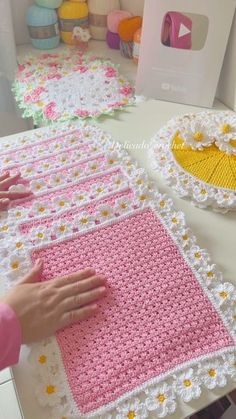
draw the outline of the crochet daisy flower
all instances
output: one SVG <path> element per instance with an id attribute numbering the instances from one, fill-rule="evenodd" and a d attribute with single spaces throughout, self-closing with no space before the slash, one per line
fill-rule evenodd
<path id="1" fill-rule="evenodd" d="M 204 282 L 207 286 L 212 286 L 216 280 L 222 280 L 222 276 L 221 274 L 217 272 L 217 268 L 215 264 L 210 265 L 202 266 L 201 266 L 198 271 L 201 275 Z"/>
<path id="2" fill-rule="evenodd" d="M 54 207 L 55 207 L 60 210 L 65 210 L 65 209 L 70 207 L 71 203 L 69 199 L 67 198 L 69 197 L 63 196 L 59 196 L 61 197 L 57 197 L 53 199 L 53 201 Z"/>
<path id="3" fill-rule="evenodd" d="M 78 206 L 84 205 L 89 199 L 89 195 L 87 191 L 83 191 L 84 190 L 80 191 L 77 191 L 77 192 L 73 194 L 73 201 L 72 199 L 73 203 L 74 203 Z"/>
<path id="4" fill-rule="evenodd" d="M 219 190 L 215 195 L 216 200 L 219 205 L 225 207 L 225 206 L 229 206 L 229 207 L 235 204 L 235 193 L 229 191 L 225 191 Z"/>
<path id="5" fill-rule="evenodd" d="M 146 408 L 145 405 L 136 398 L 132 400 L 127 402 L 122 405 L 117 407 L 117 411 L 120 412 L 116 415 L 116 419 L 145 419 L 148 417 L 148 413 Z"/>
<path id="6" fill-rule="evenodd" d="M 194 372 L 192 368 L 187 371 L 183 373 L 176 377 L 176 381 L 175 385 L 177 393 L 180 395 L 183 400 L 183 401 L 188 402 L 192 400 L 192 399 L 196 399 L 200 397 L 201 393 L 201 388 L 200 390 L 199 382 L 197 377 L 198 376 L 194 375 Z"/>
<path id="7" fill-rule="evenodd" d="M 165 382 L 162 386 L 151 388 L 146 390 L 145 392 L 147 396 L 146 401 L 146 406 L 149 411 L 155 411 L 155 414 L 160 418 L 162 418 L 168 415 L 170 415 L 174 412 L 176 408 L 176 404 L 174 396 L 173 391 L 170 386 L 168 386 Z"/>
<path id="8" fill-rule="evenodd" d="M 116 187 L 118 189 L 122 188 L 125 182 L 125 178 L 121 175 L 114 175 L 116 176 L 112 176 L 112 182 Z"/>
<path id="9" fill-rule="evenodd" d="M 213 293 L 215 297 L 216 300 L 220 306 L 224 304 L 229 304 L 229 302 L 235 302 L 236 300 L 236 292 L 234 286 L 230 283 L 224 283 L 219 285 L 213 289 Z"/>
<path id="10" fill-rule="evenodd" d="M 75 226 L 79 228 L 79 230 L 82 230 L 87 229 L 94 226 L 95 224 L 95 218 L 91 215 L 88 213 L 82 212 L 82 213 L 75 217 L 74 223 L 75 221 Z"/>
<path id="11" fill-rule="evenodd" d="M 39 201 L 41 202 L 36 201 L 35 203 L 34 201 L 32 208 L 35 217 L 36 216 L 42 216 L 47 215 L 51 213 L 51 208 L 48 201 Z"/>
<path id="12" fill-rule="evenodd" d="M 218 362 L 211 362 L 213 363 L 208 363 L 201 367 L 200 376 L 201 374 L 201 379 L 206 387 L 211 390 L 217 387 L 224 387 L 226 384 L 225 370 L 224 369 Z"/>
<path id="13" fill-rule="evenodd" d="M 42 179 L 36 179 L 38 180 L 34 180 L 30 182 L 30 189 L 35 193 L 39 193 L 47 189 L 47 183 Z"/>
<path id="14" fill-rule="evenodd" d="M 53 407 L 60 404 L 61 399 L 64 395 L 63 384 L 58 381 L 58 377 L 56 376 L 48 378 L 46 374 L 42 381 L 38 386 L 36 389 L 36 396 L 39 402 L 42 406 L 48 406 Z"/>
<path id="15" fill-rule="evenodd" d="M 193 119 L 185 119 L 179 135 L 184 141 L 185 145 L 190 147 L 195 150 L 202 150 L 206 147 L 211 146 L 215 140 L 209 129 L 209 123 L 208 126 L 202 116 L 197 116 Z M 179 126 L 176 126 L 176 131 L 179 131 Z"/>
<path id="16" fill-rule="evenodd" d="M 125 196 L 125 197 L 120 198 L 116 200 L 116 208 L 117 208 L 119 212 L 124 213 L 122 212 L 127 212 L 131 207 L 132 202 L 131 201 L 128 197 Z"/>
<path id="17" fill-rule="evenodd" d="M 52 232 L 59 238 L 60 237 L 64 237 L 68 235 L 68 234 L 72 232 L 73 226 L 71 223 L 69 223 L 62 219 L 63 220 L 58 221 L 54 224 L 52 228 Z"/>
<path id="18" fill-rule="evenodd" d="M 214 119 L 215 123 L 211 130 L 211 134 L 215 137 L 217 147 L 222 151 L 226 152 L 228 154 L 232 154 L 236 155 L 236 118 L 234 113 L 223 112 L 216 115 Z"/>
<path id="19" fill-rule="evenodd" d="M 100 221 L 104 221 L 108 220 L 112 218 L 114 214 L 113 208 L 107 205 L 100 205 L 98 208 L 98 219 L 99 217 Z"/>

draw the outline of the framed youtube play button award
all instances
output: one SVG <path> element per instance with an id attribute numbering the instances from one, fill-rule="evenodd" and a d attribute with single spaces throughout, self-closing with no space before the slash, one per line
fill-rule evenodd
<path id="1" fill-rule="evenodd" d="M 212 106 L 214 99 L 229 35 L 236 4 L 236 0 L 228 0 L 224 3 L 220 0 L 191 0 L 180 0 L 176 2 L 172 0 L 150 0 L 145 2 L 144 18 L 140 56 L 136 86 L 137 94 L 169 101 L 208 107 Z"/>

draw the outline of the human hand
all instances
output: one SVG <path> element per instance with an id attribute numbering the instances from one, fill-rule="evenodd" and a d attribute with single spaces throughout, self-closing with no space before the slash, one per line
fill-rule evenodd
<path id="1" fill-rule="evenodd" d="M 0 212 L 1 210 L 5 210 L 7 209 L 10 202 L 10 200 L 14 200 L 26 197 L 32 194 L 31 190 L 27 190 L 23 192 L 15 192 L 7 190 L 11 187 L 11 186 L 16 185 L 21 178 L 21 174 L 19 173 L 11 177 L 8 171 L 6 172 L 0 176 Z"/>
<path id="2" fill-rule="evenodd" d="M 1 302 L 9 305 L 13 310 L 17 316 L 21 325 L 22 333 L 22 343 L 31 343 L 50 336 L 60 329 L 82 320 L 89 318 L 96 313 L 98 307 L 96 302 L 106 295 L 105 277 L 101 275 L 96 274 L 95 270 L 88 268 L 82 271 L 63 277 L 51 281 L 39 282 L 43 267 L 42 262 L 38 260 L 29 274 L 25 276 L 23 280 L 12 289 Z"/>

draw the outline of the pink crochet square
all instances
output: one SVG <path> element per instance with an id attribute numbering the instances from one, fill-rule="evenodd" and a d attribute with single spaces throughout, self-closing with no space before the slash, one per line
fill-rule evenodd
<path id="1" fill-rule="evenodd" d="M 68 274 L 91 265 L 108 277 L 109 291 L 107 297 L 99 303 L 100 309 L 95 317 L 68 328 L 56 334 L 70 388 L 74 399 L 81 412 L 87 413 L 109 403 L 147 381 L 164 373 L 185 362 L 211 353 L 235 344 L 218 314 L 199 284 L 193 273 L 165 228 L 156 216 L 149 208 L 120 220 L 69 240 L 33 252 L 32 259 L 41 258 L 44 262 L 44 273 L 43 280 L 48 280 L 58 275 Z"/>

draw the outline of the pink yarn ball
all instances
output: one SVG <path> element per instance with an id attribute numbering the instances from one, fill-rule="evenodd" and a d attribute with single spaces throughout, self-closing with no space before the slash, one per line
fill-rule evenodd
<path id="1" fill-rule="evenodd" d="M 106 41 L 107 39 L 107 44 L 111 49 L 115 49 L 119 50 L 120 48 L 120 39 L 119 34 L 108 31 L 107 34 Z"/>
<path id="2" fill-rule="evenodd" d="M 121 21 L 128 18 L 132 17 L 132 15 L 130 12 L 122 10 L 114 10 L 108 14 L 107 21 L 107 26 L 109 31 L 114 33 L 118 33 L 118 27 Z"/>

